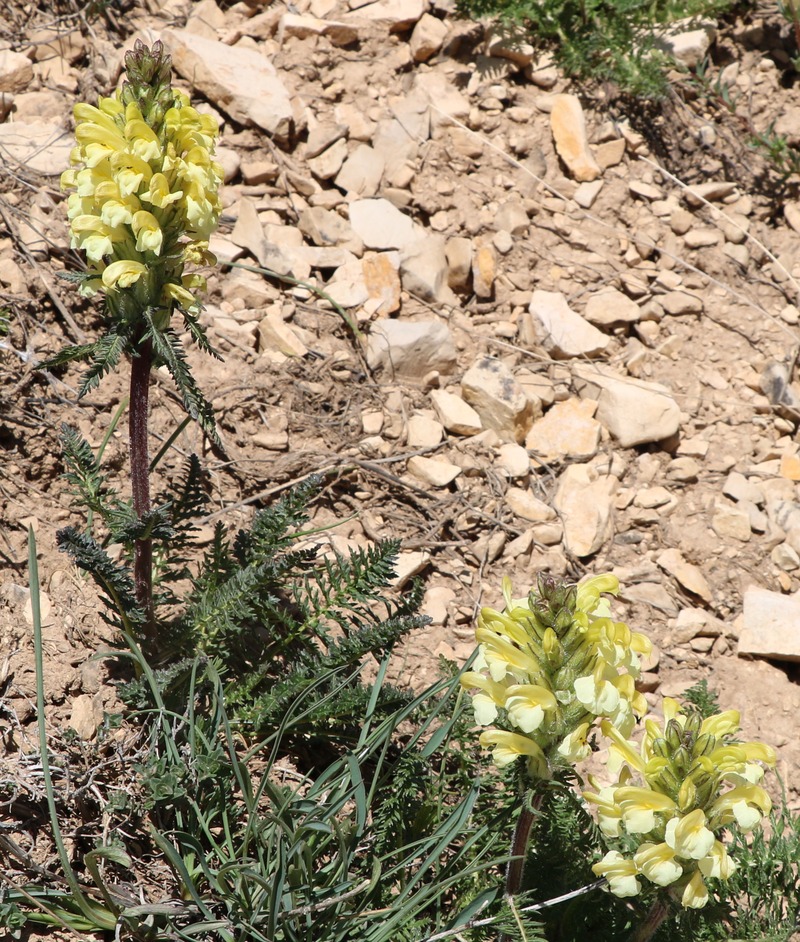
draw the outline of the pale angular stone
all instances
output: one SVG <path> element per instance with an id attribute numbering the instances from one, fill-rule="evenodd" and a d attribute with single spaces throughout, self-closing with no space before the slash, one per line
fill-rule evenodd
<path id="1" fill-rule="evenodd" d="M 792 662 L 800 662 L 800 633 L 797 628 L 800 623 L 800 599 L 796 595 L 788 596 L 757 587 L 750 587 L 744 592 L 743 625 L 738 645 L 738 653 Z"/>
<path id="2" fill-rule="evenodd" d="M 529 321 L 534 337 L 555 358 L 566 358 L 598 355 L 606 350 L 610 341 L 608 337 L 570 308 L 564 296 L 559 292 L 535 290 L 529 306 Z"/>
<path id="3" fill-rule="evenodd" d="M 523 31 L 512 27 L 494 26 L 488 34 L 485 50 L 487 55 L 509 59 L 521 68 L 531 65 L 535 54 L 535 49 Z"/>
<path id="4" fill-rule="evenodd" d="M 196 89 L 239 123 L 258 127 L 274 137 L 279 144 L 288 144 L 294 132 L 295 116 L 289 94 L 269 59 L 256 50 L 242 45 L 233 46 L 177 29 L 167 29 L 162 32 L 163 40 L 170 50 L 175 70 Z"/>
<path id="5" fill-rule="evenodd" d="M 347 220 L 334 211 L 319 206 L 302 210 L 299 217 L 298 226 L 305 236 L 316 246 L 340 246 L 347 249 L 357 256 L 363 252 L 364 244 Z"/>
<path id="6" fill-rule="evenodd" d="M 428 302 L 448 300 L 451 294 L 447 281 L 449 269 L 445 249 L 445 241 L 442 236 L 431 234 L 415 240 L 404 247 L 400 255 L 400 275 L 403 287 L 406 291 Z"/>
<path id="7" fill-rule="evenodd" d="M 412 59 L 416 62 L 426 62 L 440 51 L 444 42 L 448 29 L 444 21 L 425 12 L 414 28 L 409 43 Z"/>
<path id="8" fill-rule="evenodd" d="M 498 359 L 486 356 L 480 359 L 464 374 L 461 385 L 463 398 L 478 412 L 484 428 L 495 430 L 502 438 L 520 443 L 524 440 L 533 420 L 533 406 L 507 366 Z"/>
<path id="9" fill-rule="evenodd" d="M 621 162 L 625 154 L 626 144 L 624 138 L 619 138 L 615 140 L 605 142 L 597 147 L 595 155 L 598 165 L 604 170 L 617 165 Z"/>
<path id="10" fill-rule="evenodd" d="M 387 315 L 400 310 L 400 300 L 401 284 L 399 272 L 399 258 L 396 252 L 367 252 L 362 259 L 363 280 L 368 292 L 368 299 L 373 299 L 378 302 L 375 312 L 381 315 Z"/>
<path id="11" fill-rule="evenodd" d="M 357 200 L 350 204 L 350 224 L 354 231 L 368 248 L 377 249 L 403 249 L 424 234 L 424 230 L 385 198 Z"/>
<path id="12" fill-rule="evenodd" d="M 683 195 L 688 205 L 694 208 L 698 208 L 706 202 L 721 201 L 734 194 L 737 186 L 735 182 L 723 181 L 713 181 L 692 185 L 683 191 Z"/>
<path id="13" fill-rule="evenodd" d="M 332 179 L 339 173 L 348 153 L 347 142 L 341 137 L 329 147 L 316 156 L 307 160 L 308 168 L 317 179 L 324 180 Z"/>
<path id="14" fill-rule="evenodd" d="M 590 399 L 577 399 L 573 398 L 554 404 L 544 417 L 534 423 L 525 440 L 525 447 L 533 453 L 532 462 L 535 466 L 569 458 L 586 459 L 593 457 L 598 449 L 603 426 L 593 418 L 597 408 L 597 402 Z"/>
<path id="15" fill-rule="evenodd" d="M 442 424 L 429 416 L 420 414 L 415 414 L 408 419 L 406 437 L 407 445 L 411 448 L 426 448 L 436 446 L 442 441 L 444 430 Z"/>
<path id="16" fill-rule="evenodd" d="M 307 348 L 295 330 L 283 320 L 278 311 L 272 310 L 260 322 L 258 327 L 259 339 L 259 347 L 261 351 L 268 350 L 281 352 L 284 356 L 295 357 L 304 357 L 309 353 Z"/>
<path id="17" fill-rule="evenodd" d="M 531 467 L 531 460 L 525 447 L 515 443 L 506 442 L 499 447 L 496 464 L 506 472 L 512 478 L 524 477 L 530 473 Z"/>
<path id="18" fill-rule="evenodd" d="M 447 133 L 447 129 L 452 127 L 451 117 L 463 122 L 468 119 L 470 111 L 470 101 L 452 83 L 444 73 L 432 70 L 427 72 L 418 72 L 411 90 L 421 92 L 427 99 L 431 106 L 430 122 L 431 126 L 431 136 L 436 139 Z"/>
<path id="19" fill-rule="evenodd" d="M 578 205 L 585 209 L 591 208 L 604 185 L 602 180 L 598 179 L 591 182 L 585 182 L 580 184 L 573 195 L 573 198 Z"/>
<path id="20" fill-rule="evenodd" d="M 589 148 L 583 109 L 577 96 L 569 94 L 561 94 L 554 97 L 550 116 L 551 128 L 557 151 L 573 178 L 579 182 L 591 182 L 601 175 L 601 171 Z"/>
<path id="21" fill-rule="evenodd" d="M 346 125 L 328 121 L 321 121 L 313 126 L 310 130 L 306 144 L 306 159 L 309 160 L 319 155 L 347 135 L 347 129 Z"/>
<path id="22" fill-rule="evenodd" d="M 689 69 L 696 69 L 706 56 L 712 42 L 716 35 L 716 23 L 708 21 L 698 24 L 696 17 L 675 22 L 654 37 L 656 48 L 663 50 Z"/>
<path id="23" fill-rule="evenodd" d="M 472 267 L 473 244 L 469 238 L 455 237 L 447 241 L 445 249 L 448 265 L 448 284 L 451 289 L 458 291 L 466 291 L 470 283 Z"/>
<path id="24" fill-rule="evenodd" d="M 279 247 L 268 241 L 260 221 L 253 201 L 243 197 L 239 204 L 238 217 L 230 238 L 233 243 L 250 252 L 262 266 L 283 275 L 291 274 L 292 270 L 292 263 Z"/>
<path id="25" fill-rule="evenodd" d="M 622 447 L 632 447 L 639 444 L 661 441 L 674 435 L 680 427 L 680 409 L 667 387 L 657 384 L 620 376 L 604 366 L 589 367 L 575 365 L 575 389 L 581 397 L 598 400 L 597 418 L 608 430 Z"/>
<path id="26" fill-rule="evenodd" d="M 722 487 L 723 494 L 737 501 L 748 501 L 758 506 L 762 506 L 765 502 L 765 494 L 763 489 L 757 481 L 749 479 L 739 472 L 731 471 L 728 475 Z"/>
<path id="27" fill-rule="evenodd" d="M 715 638 L 727 633 L 727 625 L 715 617 L 707 611 L 700 608 L 691 607 L 681 610 L 677 616 L 672 637 L 678 643 L 685 644 L 698 637 Z"/>
<path id="28" fill-rule="evenodd" d="M 616 476 L 608 474 L 599 475 L 596 470 L 585 464 L 574 464 L 566 468 L 561 474 L 553 504 L 560 517 L 564 527 L 564 546 L 567 551 L 580 558 L 592 555 L 608 540 L 613 537 L 613 517 L 614 497 L 620 482 Z"/>
<path id="29" fill-rule="evenodd" d="M 26 55 L 5 49 L 0 52 L 0 92 L 24 92 L 33 80 L 33 69 L 31 61 Z"/>
<path id="30" fill-rule="evenodd" d="M 642 582 L 641 583 L 624 586 L 620 593 L 620 598 L 625 601 L 642 603 L 653 607 L 671 617 L 676 616 L 680 611 L 676 603 L 660 583 Z"/>
<path id="31" fill-rule="evenodd" d="M 642 314 L 638 304 L 621 292 L 612 288 L 607 288 L 591 296 L 587 302 L 584 313 L 585 319 L 597 326 L 606 327 L 618 324 L 625 324 L 636 323 Z"/>
<path id="32" fill-rule="evenodd" d="M 530 221 L 527 213 L 523 205 L 516 201 L 509 201 L 500 205 L 493 221 L 494 226 L 499 230 L 504 230 L 515 236 L 523 236 L 528 230 Z"/>
<path id="33" fill-rule="evenodd" d="M 495 255 L 491 246 L 485 243 L 477 246 L 474 252 L 472 260 L 472 277 L 473 291 L 478 298 L 489 299 L 492 295 L 496 269 Z"/>
<path id="34" fill-rule="evenodd" d="M 353 19 L 366 19 L 387 26 L 390 32 L 402 32 L 413 27 L 425 12 L 428 4 L 427 0 L 378 0 L 378 2 L 370 3 L 344 15 L 346 21 Z"/>
<path id="35" fill-rule="evenodd" d="M 58 121 L 45 121 L 17 122 L 0 124 L 0 161 L 12 167 L 17 163 L 46 175 L 60 175 L 69 165 L 69 157 L 75 141 L 60 120 Z"/>
<path id="36" fill-rule="evenodd" d="M 701 598 L 709 604 L 712 600 L 712 595 L 710 587 L 705 577 L 699 567 L 686 561 L 678 549 L 671 548 L 661 553 L 656 559 L 657 564 L 666 572 L 673 576 L 685 589 Z"/>
<path id="37" fill-rule="evenodd" d="M 451 373 L 456 366 L 456 352 L 452 335 L 448 327 L 439 321 L 407 321 L 383 320 L 372 327 L 367 346 L 367 360 L 372 369 L 382 367 L 397 375 L 421 379 L 433 370 L 443 373 Z"/>
<path id="38" fill-rule="evenodd" d="M 340 188 L 351 194 L 363 197 L 371 197 L 377 192 L 384 172 L 384 158 L 371 147 L 361 143 L 345 161 L 334 182 Z"/>
<path id="39" fill-rule="evenodd" d="M 8 288 L 9 293 L 17 296 L 21 298 L 26 289 L 26 284 L 24 274 L 19 265 L 12 258 L 0 258 L 0 283 Z"/>
<path id="40" fill-rule="evenodd" d="M 509 509 L 518 517 L 536 523 L 548 522 L 556 519 L 556 512 L 548 505 L 534 496 L 529 488 L 510 487 L 505 494 L 505 502 Z"/>
<path id="41" fill-rule="evenodd" d="M 743 542 L 748 542 L 751 537 L 751 529 L 749 515 L 746 510 L 723 501 L 716 501 L 711 521 L 712 530 L 722 539 L 733 539 Z"/>
<path id="42" fill-rule="evenodd" d="M 696 295 L 682 291 L 670 291 L 658 298 L 659 302 L 667 313 L 676 316 L 687 314 L 691 314 L 702 313 L 704 307 L 702 299 Z"/>
<path id="43" fill-rule="evenodd" d="M 479 433 L 484 429 L 479 415 L 461 396 L 442 390 L 433 389 L 430 394 L 431 401 L 441 422 L 446 430 L 452 434 L 465 435 L 474 435 Z"/>
<path id="44" fill-rule="evenodd" d="M 72 711 L 68 724 L 77 734 L 81 740 L 92 740 L 103 719 L 103 710 L 102 703 L 98 695 L 91 696 L 87 694 L 81 694 L 72 700 Z"/>
<path id="45" fill-rule="evenodd" d="M 286 13 L 281 16 L 278 27 L 277 38 L 278 43 L 282 45 L 287 38 L 293 37 L 302 39 L 312 35 L 325 35 L 334 46 L 346 46 L 358 40 L 358 30 L 353 24 L 327 19 L 319 18 L 315 16 Z"/>
<path id="46" fill-rule="evenodd" d="M 456 465 L 441 459 L 418 456 L 414 456 L 408 459 L 407 466 L 409 472 L 430 486 L 439 488 L 446 487 L 461 474 L 462 469 Z"/>
<path id="47" fill-rule="evenodd" d="M 415 576 L 418 575 L 426 568 L 430 561 L 430 551 L 426 550 L 419 551 L 402 551 L 398 554 L 398 558 L 395 567 L 395 578 L 393 583 L 396 588 L 401 588 Z"/>
<path id="48" fill-rule="evenodd" d="M 325 287 L 326 294 L 337 303 L 346 308 L 359 307 L 367 302 L 369 293 L 365 280 L 363 267 L 359 259 L 354 259 L 338 268 L 331 279 Z"/>

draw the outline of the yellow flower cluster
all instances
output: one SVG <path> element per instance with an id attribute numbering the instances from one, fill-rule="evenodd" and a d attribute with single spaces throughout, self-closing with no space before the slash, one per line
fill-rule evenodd
<path id="1" fill-rule="evenodd" d="M 702 908 L 709 898 L 704 878 L 728 879 L 735 866 L 718 834 L 734 822 L 742 831 L 752 829 L 772 808 L 768 794 L 757 784 L 763 776 L 763 764 L 775 765 L 775 750 L 760 742 L 734 742 L 739 727 L 739 713 L 731 709 L 702 720 L 696 712 L 683 713 L 675 700 L 664 698 L 664 728 L 652 719 L 646 720 L 644 737 L 639 749 L 607 721 L 602 724 L 602 731 L 611 740 L 608 767 L 619 776 L 615 785 L 584 791 L 584 799 L 597 805 L 600 828 L 606 836 L 626 840 L 637 849 L 630 855 L 611 850 L 593 868 L 596 874 L 607 879 L 611 892 L 620 897 L 637 895 L 641 889 L 640 876 L 660 887 L 671 887 L 686 908 Z M 643 784 L 635 784 L 635 772 Z"/>
<path id="2" fill-rule="evenodd" d="M 156 120 L 146 121 L 136 100 L 127 100 L 121 88 L 114 96 L 100 99 L 97 107 L 81 102 L 74 107 L 76 145 L 71 154 L 71 167 L 61 175 L 62 188 L 71 191 L 68 202 L 72 247 L 84 250 L 96 277 L 82 288 L 89 295 L 102 288 L 111 294 L 137 285 L 143 304 L 170 309 L 174 299 L 186 310 L 196 303 L 192 290 L 206 286 L 198 274 L 184 275 L 184 263 L 212 262 L 207 239 L 216 226 L 220 207 L 218 189 L 224 175 L 221 166 L 212 159 L 218 130 L 215 119 L 194 109 L 184 93 L 172 90 L 172 105 Z"/>
<path id="3" fill-rule="evenodd" d="M 485 726 L 498 721 L 511 729 L 488 729 L 479 737 L 483 747 L 492 748 L 497 767 L 509 765 L 522 755 L 526 760 L 528 774 L 533 778 L 549 778 L 554 766 L 573 763 L 589 755 L 587 735 L 596 717 L 607 717 L 617 728 L 630 735 L 636 716 L 646 713 L 646 700 L 633 686 L 639 671 L 639 655 L 650 653 L 650 640 L 610 617 L 610 606 L 601 594 L 618 592 L 617 578 L 610 574 L 586 578 L 576 586 L 561 585 L 542 577 L 526 599 L 512 599 L 510 580 L 504 580 L 505 609 L 501 612 L 488 608 L 481 610 L 475 635 L 478 642 L 477 670 L 465 672 L 460 683 L 467 688 L 478 688 L 472 702 L 477 723 Z"/>

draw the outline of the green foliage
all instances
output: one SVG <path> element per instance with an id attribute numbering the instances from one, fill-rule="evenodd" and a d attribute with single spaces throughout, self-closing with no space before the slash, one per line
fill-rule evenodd
<path id="1" fill-rule="evenodd" d="M 720 712 L 718 696 L 715 692 L 709 689 L 707 680 L 703 679 L 698 682 L 689 688 L 682 694 L 682 698 L 693 706 L 704 720 L 705 719 Z"/>
<path id="2" fill-rule="evenodd" d="M 623 90 L 645 98 L 660 98 L 666 93 L 666 69 L 676 64 L 658 46 L 659 32 L 673 22 L 689 17 L 713 18 L 735 6 L 734 0 L 596 0 L 457 0 L 459 13 L 473 17 L 492 17 L 500 20 L 499 32 L 508 31 L 513 38 L 533 43 L 541 51 L 552 49 L 558 64 L 573 78 L 615 82 Z"/>

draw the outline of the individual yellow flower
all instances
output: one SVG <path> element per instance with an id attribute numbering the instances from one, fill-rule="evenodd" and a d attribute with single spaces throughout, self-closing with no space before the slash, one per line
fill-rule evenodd
<path id="1" fill-rule="evenodd" d="M 683 868 L 676 858 L 675 850 L 666 843 L 655 844 L 646 842 L 640 845 L 633 858 L 636 870 L 657 886 L 668 886 L 677 881 L 683 874 Z"/>
<path id="2" fill-rule="evenodd" d="M 133 215 L 131 226 L 136 239 L 136 249 L 140 252 L 150 251 L 157 255 L 160 254 L 163 242 L 163 233 L 158 221 L 152 213 L 141 209 Z"/>
<path id="3" fill-rule="evenodd" d="M 681 898 L 681 902 L 684 907 L 697 909 L 702 908 L 707 904 L 709 896 L 707 887 L 704 882 L 700 871 L 696 870 L 692 875 L 685 887 Z"/>
<path id="4" fill-rule="evenodd" d="M 629 897 L 637 895 L 641 890 L 641 885 L 637 877 L 637 869 L 634 862 L 625 858 L 622 854 L 616 851 L 609 851 L 602 860 L 594 864 L 592 868 L 595 874 L 600 877 L 605 877 L 612 892 L 619 897 Z"/>
<path id="5" fill-rule="evenodd" d="M 540 747 L 528 737 L 514 733 L 498 730 L 488 730 L 480 735 L 480 744 L 486 748 L 492 748 L 494 761 L 498 768 L 502 768 L 514 762 L 518 757 L 526 757 L 531 776 L 535 778 L 544 778 L 547 774 L 547 761 Z"/>
<path id="6" fill-rule="evenodd" d="M 142 263 L 130 260 L 120 260 L 107 265 L 102 274 L 102 283 L 107 288 L 127 288 L 137 282 L 147 271 L 147 267 Z"/>

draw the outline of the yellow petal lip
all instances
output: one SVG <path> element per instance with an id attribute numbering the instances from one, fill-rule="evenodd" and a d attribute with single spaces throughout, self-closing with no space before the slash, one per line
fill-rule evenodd
<path id="1" fill-rule="evenodd" d="M 107 289 L 116 287 L 127 288 L 134 284 L 147 271 L 147 267 L 142 263 L 132 260 L 125 259 L 113 262 L 105 268 L 102 274 L 102 282 Z"/>

